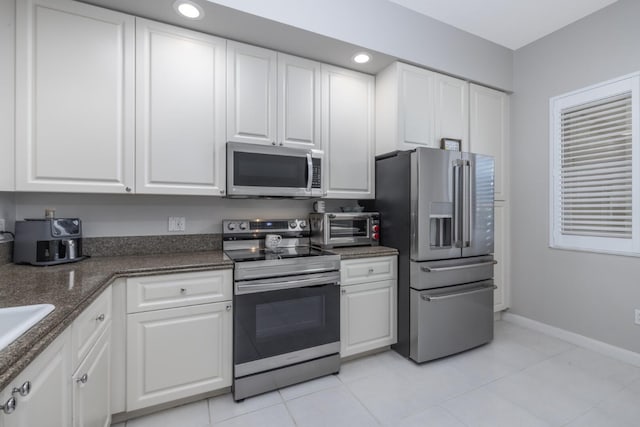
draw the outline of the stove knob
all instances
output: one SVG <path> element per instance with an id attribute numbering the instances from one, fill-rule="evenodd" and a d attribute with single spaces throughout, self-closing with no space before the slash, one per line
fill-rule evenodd
<path id="1" fill-rule="evenodd" d="M 248 223 L 245 222 L 241 222 L 239 226 L 240 229 L 243 230 L 247 230 L 248 228 Z"/>
<path id="2" fill-rule="evenodd" d="M 228 223 L 227 225 L 227 229 L 231 231 L 235 230 L 237 228 L 237 224 L 235 223 Z"/>
<path id="3" fill-rule="evenodd" d="M 289 222 L 289 228 L 294 229 L 297 227 L 297 222 L 294 220 Z"/>
<path id="4" fill-rule="evenodd" d="M 307 226 L 307 222 L 304 220 L 300 220 L 299 223 L 300 228 L 306 228 Z"/>
<path id="5" fill-rule="evenodd" d="M 379 233 L 373 233 L 372 238 L 377 241 L 378 239 L 379 241 Z"/>
<path id="6" fill-rule="evenodd" d="M 379 225 L 374 225 L 372 226 L 372 230 L 374 233 L 378 233 L 380 230 L 380 229 Z"/>

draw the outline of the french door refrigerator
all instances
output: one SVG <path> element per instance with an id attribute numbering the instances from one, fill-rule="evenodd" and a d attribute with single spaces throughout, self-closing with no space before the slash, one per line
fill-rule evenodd
<path id="1" fill-rule="evenodd" d="M 398 248 L 398 341 L 393 349 L 419 363 L 457 353 L 487 343 L 493 339 L 493 285 L 494 215 L 493 209 L 494 187 L 494 162 L 492 157 L 475 154 L 429 148 L 418 148 L 411 151 L 399 151 L 376 157 L 376 192 L 375 209 L 380 212 L 383 245 Z"/>

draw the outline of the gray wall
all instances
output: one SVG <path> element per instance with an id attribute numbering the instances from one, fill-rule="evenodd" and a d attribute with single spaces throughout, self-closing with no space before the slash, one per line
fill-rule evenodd
<path id="1" fill-rule="evenodd" d="M 512 89 L 512 69 L 511 64 L 513 52 L 509 49 L 480 38 L 386 0 L 274 0 L 266 1 L 244 0 L 208 0 L 215 3 L 360 46 L 440 71 L 508 91 Z"/>
<path id="2" fill-rule="evenodd" d="M 512 312 L 545 323 L 640 353 L 640 326 L 634 324 L 634 308 L 640 309 L 640 258 L 557 250 L 548 248 L 549 212 L 549 98 L 570 91 L 640 70 L 640 2 L 636 0 L 621 0 L 612 5 L 538 41 L 516 51 L 514 55 L 514 93 L 512 97 L 511 171 L 512 211 L 511 219 L 512 275 Z"/>

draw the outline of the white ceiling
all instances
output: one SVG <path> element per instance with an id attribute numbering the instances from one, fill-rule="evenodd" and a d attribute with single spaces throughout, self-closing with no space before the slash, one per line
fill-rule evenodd
<path id="1" fill-rule="evenodd" d="M 588 15 L 617 1 L 618 0 L 388 0 L 390 1 L 498 44 L 514 50 L 524 46 Z"/>

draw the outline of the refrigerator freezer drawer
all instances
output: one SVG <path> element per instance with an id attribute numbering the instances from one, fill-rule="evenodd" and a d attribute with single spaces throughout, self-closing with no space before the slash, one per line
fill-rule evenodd
<path id="1" fill-rule="evenodd" d="M 460 258 L 449 260 L 418 262 L 412 261 L 410 264 L 410 286 L 412 289 L 423 290 L 481 281 L 493 278 L 493 267 L 495 262 L 492 255 L 478 257 Z"/>
<path id="2" fill-rule="evenodd" d="M 494 287 L 492 279 L 482 282 L 428 291 L 411 290 L 410 303 L 411 307 L 410 334 L 410 358 L 420 363 L 450 355 L 490 342 L 493 338 L 493 293 Z"/>

